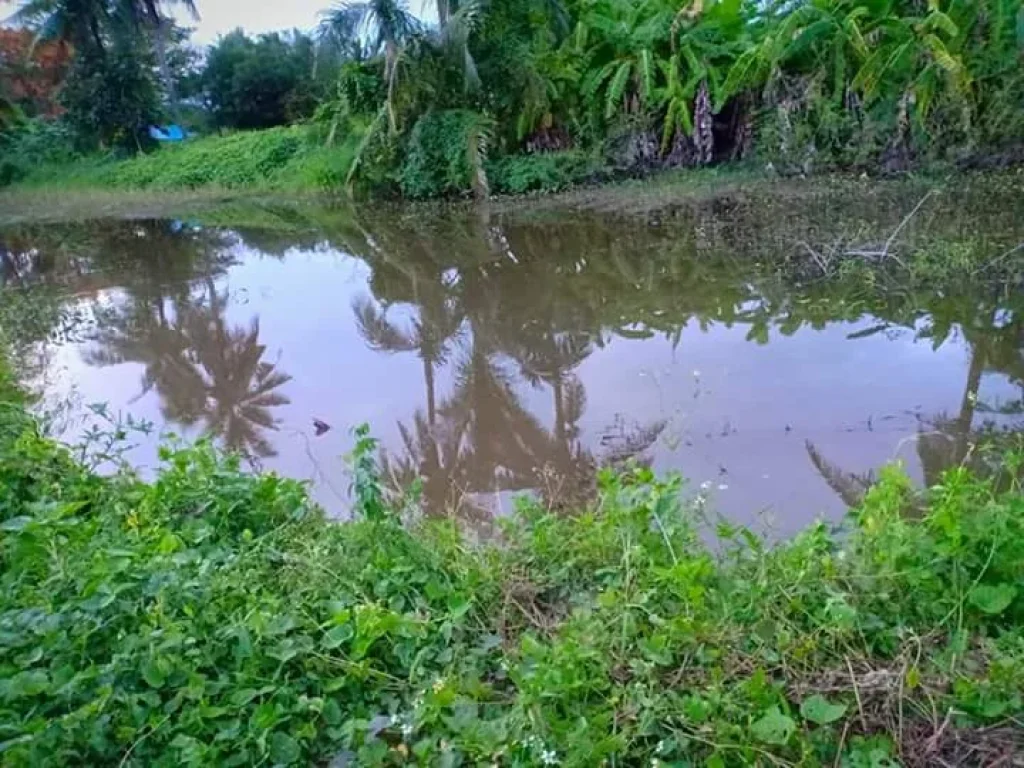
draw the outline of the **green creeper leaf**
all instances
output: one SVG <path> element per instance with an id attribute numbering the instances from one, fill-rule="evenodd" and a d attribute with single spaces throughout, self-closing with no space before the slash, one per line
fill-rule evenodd
<path id="1" fill-rule="evenodd" d="M 337 726 L 342 722 L 343 716 L 339 704 L 333 699 L 328 699 L 323 706 L 322 715 L 325 723 L 330 726 Z"/>
<path id="2" fill-rule="evenodd" d="M 26 516 L 18 516 L 7 520 L 0 524 L 0 530 L 8 532 L 16 532 L 22 530 L 33 522 L 33 518 Z"/>
<path id="3" fill-rule="evenodd" d="M 270 743 L 270 758 L 274 764 L 283 765 L 288 765 L 296 763 L 299 759 L 301 755 L 301 750 L 298 742 L 291 736 L 285 733 L 280 732 L 276 732 L 271 736 Z"/>
<path id="4" fill-rule="evenodd" d="M 968 598 L 971 604 L 983 612 L 990 615 L 997 615 L 1005 611 L 1015 599 L 1017 594 L 1017 588 L 1013 585 L 1004 583 L 996 586 L 980 585 L 971 590 Z"/>
<path id="5" fill-rule="evenodd" d="M 775 745 L 785 745 L 792 736 L 796 729 L 796 722 L 791 718 L 783 714 L 778 707 L 772 707 L 765 715 L 751 725 L 751 733 L 758 740 L 765 743 Z"/>
<path id="6" fill-rule="evenodd" d="M 800 708 L 801 715 L 807 720 L 818 725 L 826 725 L 837 721 L 843 717 L 848 707 L 844 704 L 832 704 L 821 695 L 815 694 L 804 700 Z"/>
<path id="7" fill-rule="evenodd" d="M 12 678 L 7 687 L 7 698 L 14 699 L 39 695 L 48 689 L 50 683 L 48 675 L 43 670 L 32 670 L 19 673 Z"/>
<path id="8" fill-rule="evenodd" d="M 161 539 L 158 545 L 158 551 L 162 554 L 172 554 L 181 548 L 181 540 L 175 535 L 167 531 Z"/>
<path id="9" fill-rule="evenodd" d="M 354 633 L 352 625 L 346 623 L 334 627 L 325 634 L 322 643 L 323 647 L 327 649 L 333 649 L 337 648 L 350 639 Z"/>
<path id="10" fill-rule="evenodd" d="M 275 690 L 275 686 L 266 686 L 260 689 L 242 689 L 235 692 L 231 695 L 231 703 L 239 708 L 245 706 L 255 699 L 260 697 Z"/>
<path id="11" fill-rule="evenodd" d="M 141 671 L 142 676 L 146 683 L 150 686 L 157 689 L 163 687 L 166 682 L 166 674 L 162 664 L 157 660 L 150 660 L 146 661 L 142 666 Z"/>

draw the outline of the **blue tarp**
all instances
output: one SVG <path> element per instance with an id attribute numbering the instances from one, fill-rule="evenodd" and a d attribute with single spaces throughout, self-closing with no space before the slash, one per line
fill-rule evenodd
<path id="1" fill-rule="evenodd" d="M 149 134 L 153 139 L 163 142 L 174 142 L 183 141 L 186 137 L 186 133 L 180 126 L 172 124 L 164 127 L 150 126 L 149 130 Z"/>

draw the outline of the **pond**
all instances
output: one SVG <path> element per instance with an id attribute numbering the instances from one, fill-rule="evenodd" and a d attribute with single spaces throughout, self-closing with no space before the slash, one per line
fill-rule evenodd
<path id="1" fill-rule="evenodd" d="M 918 481 L 934 480 L 944 468 L 971 460 L 980 434 L 1016 429 L 1024 391 L 1024 299 L 1010 290 L 914 292 L 877 279 L 857 263 L 825 280 L 821 261 L 859 246 L 879 248 L 895 232 L 903 255 L 928 250 L 942 260 L 1002 252 L 1023 239 L 1020 201 L 937 196 L 906 220 L 918 199 L 896 185 L 850 194 L 731 196 L 641 214 L 566 208 L 332 210 L 269 208 L 240 226 L 216 217 L 20 227 L 0 233 L 5 283 L 44 287 L 77 322 L 37 347 L 41 362 L 33 372 L 45 406 L 63 405 L 57 426 L 73 442 L 91 419 L 87 404 L 105 403 L 108 412 L 153 422 L 152 434 L 133 433 L 129 460 L 146 472 L 157 464 L 158 435 L 214 435 L 257 467 L 312 481 L 314 496 L 333 514 L 345 515 L 348 486 L 343 456 L 352 446 L 351 427 L 366 422 L 381 442 L 381 466 L 388 483 L 402 488 L 421 478 L 421 503 L 428 512 L 450 511 L 479 526 L 510 510 L 518 493 L 531 492 L 552 506 L 569 507 L 590 497 L 600 468 L 635 462 L 688 477 L 690 492 L 708 495 L 714 508 L 735 521 L 786 535 L 818 518 L 838 519 L 861 496 L 880 467 L 898 458 Z"/>

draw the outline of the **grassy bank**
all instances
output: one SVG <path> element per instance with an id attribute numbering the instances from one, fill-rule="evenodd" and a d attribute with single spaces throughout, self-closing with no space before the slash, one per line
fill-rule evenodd
<path id="1" fill-rule="evenodd" d="M 323 136 L 311 127 L 301 125 L 199 138 L 128 158 L 88 156 L 57 164 L 30 164 L 21 169 L 15 190 L 95 189 L 112 190 L 195 190 L 267 192 L 347 193 L 350 173 L 363 136 L 357 129 L 328 147 Z M 607 178 L 610 174 L 580 152 L 566 152 L 504 157 L 488 163 L 487 170 L 491 188 L 497 193 L 516 194 L 532 191 L 555 191 L 583 181 Z M 428 191 L 421 196 L 434 196 L 450 182 L 442 180 L 436 184 L 421 182 Z M 398 181 L 398 176 L 378 179 L 374 189 L 361 190 L 370 194 Z M 455 186 L 447 192 L 456 195 L 469 193 L 468 181 L 465 189 Z M 415 171 L 423 177 L 437 172 L 437 168 Z M 449 172 L 461 179 L 459 168 Z M 406 170 L 396 171 L 397 175 L 414 173 Z"/>
<path id="2" fill-rule="evenodd" d="M 313 191 L 342 186 L 355 150 L 350 141 L 328 149 L 303 126 L 294 126 L 200 138 L 127 158 L 88 156 L 67 163 L 43 164 L 28 168 L 17 186 L 30 189 L 49 188 L 89 188 L 147 190 L 190 190 L 206 188 L 240 190 Z"/>
<path id="3" fill-rule="evenodd" d="M 448 523 L 401 518 L 380 499 L 370 439 L 361 438 L 352 466 L 358 520 L 350 524 L 326 523 L 298 483 L 270 475 L 250 476 L 206 445 L 165 449 L 163 469 L 151 484 L 125 474 L 101 480 L 46 436 L 19 403 L 8 373 L 0 374 L 0 735 L 4 765 L 286 765 L 341 758 L 341 764 L 550 765 L 887 765 L 989 764 L 1023 754 L 1024 661 L 1024 502 L 1016 488 L 1004 493 L 958 469 L 922 496 L 897 469 L 889 470 L 840 534 L 818 525 L 774 549 L 747 532 L 719 525 L 720 548 L 709 549 L 698 534 L 703 505 L 680 505 L 676 481 L 659 481 L 645 472 L 603 477 L 600 505 L 574 515 L 556 516 L 525 502 L 495 543 L 469 544 Z"/>

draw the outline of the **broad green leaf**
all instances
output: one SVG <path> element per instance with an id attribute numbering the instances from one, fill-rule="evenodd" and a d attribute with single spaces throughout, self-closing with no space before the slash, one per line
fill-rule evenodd
<path id="1" fill-rule="evenodd" d="M 958 74 L 963 70 L 963 65 L 959 58 L 951 54 L 945 44 L 936 35 L 925 35 L 925 41 L 931 51 L 933 57 L 936 61 L 943 69 L 952 74 Z"/>
<path id="2" fill-rule="evenodd" d="M 758 740 L 765 743 L 775 745 L 785 745 L 793 735 L 797 727 L 795 721 L 781 712 L 778 707 L 772 707 L 767 713 L 751 725 L 751 733 Z"/>
<path id="3" fill-rule="evenodd" d="M 236 706 L 241 707 L 246 705 L 255 699 L 260 697 L 275 690 L 275 686 L 266 686 L 260 689 L 242 689 L 237 691 L 231 695 L 231 702 Z"/>
<path id="4" fill-rule="evenodd" d="M 31 670 L 18 673 L 10 681 L 7 687 L 7 697 L 12 699 L 35 696 L 45 692 L 49 687 L 50 682 L 47 674 L 41 670 Z"/>
<path id="5" fill-rule="evenodd" d="M 638 62 L 642 96 L 645 101 L 652 97 L 654 90 L 654 70 L 653 57 L 650 50 L 644 49 L 640 53 Z"/>
<path id="6" fill-rule="evenodd" d="M 285 733 L 279 732 L 275 732 L 270 739 L 270 756 L 272 763 L 280 765 L 288 765 L 296 763 L 301 756 L 301 749 L 298 742 L 291 736 Z"/>
<path id="7" fill-rule="evenodd" d="M 165 685 L 167 676 L 163 665 L 159 660 L 151 659 L 143 663 L 141 670 L 142 676 L 146 683 L 153 688 L 157 689 L 161 688 Z"/>
<path id="8" fill-rule="evenodd" d="M 1017 588 L 1013 585 L 1004 583 L 996 586 L 983 585 L 975 587 L 969 594 L 969 602 L 983 612 L 990 615 L 997 615 L 1005 611 L 1013 602 L 1017 594 Z"/>
<path id="9" fill-rule="evenodd" d="M 322 711 L 322 716 L 325 723 L 330 726 L 337 726 L 342 722 L 343 714 L 337 702 L 333 699 L 328 699 L 324 704 Z"/>
<path id="10" fill-rule="evenodd" d="M 631 61 L 625 61 L 620 64 L 609 84 L 606 95 L 605 117 L 609 119 L 612 118 L 619 107 L 625 92 L 632 66 Z"/>
<path id="11" fill-rule="evenodd" d="M 351 624 L 340 624 L 327 632 L 324 636 L 322 643 L 323 647 L 334 650 L 353 637 L 354 631 Z"/>
<path id="12" fill-rule="evenodd" d="M 28 516 L 17 516 L 9 519 L 0 524 L 0 530 L 11 532 L 16 532 L 22 530 L 33 522 L 33 518 Z"/>
<path id="13" fill-rule="evenodd" d="M 844 704 L 833 704 L 819 694 L 815 694 L 804 700 L 801 705 L 800 710 L 801 714 L 805 719 L 818 725 L 826 725 L 837 721 L 845 715 L 848 707 Z"/>

